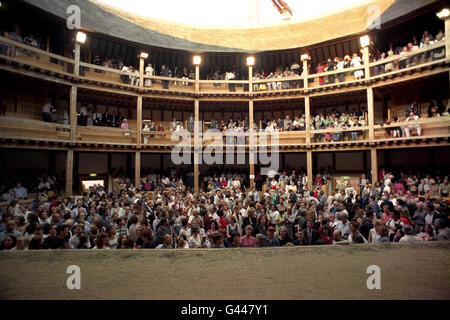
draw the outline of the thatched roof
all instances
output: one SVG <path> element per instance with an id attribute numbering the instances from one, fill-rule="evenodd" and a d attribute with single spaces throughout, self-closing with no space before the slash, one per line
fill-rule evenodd
<path id="1" fill-rule="evenodd" d="M 352 35 L 360 34 L 368 31 L 368 25 L 374 21 L 374 11 L 367 11 L 370 5 L 378 6 L 381 14 L 380 20 L 381 24 L 385 24 L 440 0 L 369 0 L 360 5 L 345 9 L 330 15 L 320 17 L 300 22 L 289 22 L 255 28 L 209 28 L 197 27 L 134 15 L 93 0 L 23 0 L 29 3 L 62 18 L 66 18 L 66 8 L 72 4 L 80 5 L 82 13 L 82 26 L 100 33 L 152 46 L 191 51 L 210 52 L 244 52 L 277 50 L 306 47 L 315 44 Z"/>

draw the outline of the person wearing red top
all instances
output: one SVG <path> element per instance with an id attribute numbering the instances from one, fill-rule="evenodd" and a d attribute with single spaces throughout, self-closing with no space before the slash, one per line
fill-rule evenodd
<path id="1" fill-rule="evenodd" d="M 402 191 L 403 195 L 405 193 L 405 189 L 404 185 L 400 182 L 396 182 L 394 186 L 394 190 L 395 194 L 399 194 L 399 191 Z"/>
<path id="2" fill-rule="evenodd" d="M 319 64 L 316 69 L 316 73 L 319 74 L 319 73 L 323 73 L 325 72 L 325 68 L 324 68 L 323 64 L 319 63 Z M 322 85 L 323 85 L 325 78 L 326 77 L 319 77 L 319 84 Z"/>
<path id="3" fill-rule="evenodd" d="M 243 247 L 255 247 L 256 245 L 255 238 L 253 237 L 252 236 L 253 227 L 251 225 L 247 225 L 247 226 L 245 229 L 245 234 L 244 236 L 240 238 L 240 243 L 241 243 Z"/>
<path id="4" fill-rule="evenodd" d="M 219 231 L 226 230 L 227 228 L 227 222 L 226 218 L 225 218 L 222 210 L 218 210 L 217 214 L 218 214 L 220 218 L 219 221 L 218 229 Z"/>
<path id="5" fill-rule="evenodd" d="M 413 226 L 415 225 L 413 221 L 411 220 L 408 209 L 402 209 L 400 212 L 400 221 L 402 221 L 404 225 L 409 225 Z"/>
<path id="6" fill-rule="evenodd" d="M 323 225 L 325 226 L 321 227 L 321 231 L 319 235 L 319 240 L 321 240 L 322 241 L 324 245 L 329 245 L 332 243 L 333 239 L 331 228 L 327 225 Z"/>

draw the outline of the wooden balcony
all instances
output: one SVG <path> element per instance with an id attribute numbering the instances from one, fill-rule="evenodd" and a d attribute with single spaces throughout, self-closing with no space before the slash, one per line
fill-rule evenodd
<path id="1" fill-rule="evenodd" d="M 21 53 L 16 57 L 0 56 L 0 69 L 15 72 L 21 72 L 31 76 L 46 75 L 52 76 L 44 79 L 59 82 L 63 79 L 81 85 L 87 85 L 100 90 L 115 90 L 118 94 L 137 93 L 144 95 L 179 95 L 203 98 L 226 97 L 264 99 L 270 97 L 297 96 L 324 94 L 364 88 L 368 85 L 376 86 L 385 85 L 412 78 L 418 78 L 448 71 L 449 59 L 445 57 L 434 59 L 433 53 L 445 49 L 446 41 L 437 42 L 428 47 L 403 55 L 394 55 L 383 60 L 352 68 L 302 76 L 257 80 L 235 80 L 231 81 L 221 80 L 198 80 L 176 78 L 142 75 L 138 72 L 131 73 L 82 62 L 78 62 L 71 58 L 64 57 L 1 37 L 0 41 L 21 49 Z M 375 71 L 378 66 L 392 64 L 394 68 L 392 71 L 377 75 Z M 403 69 L 399 68 L 399 61 L 406 59 L 415 59 L 411 66 Z M 364 77 L 360 79 L 355 79 L 353 71 L 364 70 Z M 80 71 L 78 77 L 73 73 L 75 65 L 79 65 Z M 285 88 L 284 83 L 297 83 L 295 87 Z M 320 78 L 324 78 L 325 84 L 319 85 Z M 281 82 L 281 90 L 273 89 Z M 424 62 L 422 57 L 425 53 L 429 56 Z M 338 79 L 341 74 L 345 75 L 342 82 Z M 330 77 L 334 77 L 334 82 L 330 83 Z M 167 84 L 167 88 L 163 87 L 163 82 Z M 133 85 L 130 81 L 134 78 Z"/>

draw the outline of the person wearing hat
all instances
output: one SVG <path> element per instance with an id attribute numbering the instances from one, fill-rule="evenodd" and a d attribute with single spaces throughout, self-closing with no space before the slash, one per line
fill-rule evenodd
<path id="1" fill-rule="evenodd" d="M 264 246 L 267 247 L 275 247 L 280 246 L 280 243 L 278 239 L 274 236 L 275 230 L 275 229 L 273 226 L 269 226 L 267 229 L 267 235 Z"/>

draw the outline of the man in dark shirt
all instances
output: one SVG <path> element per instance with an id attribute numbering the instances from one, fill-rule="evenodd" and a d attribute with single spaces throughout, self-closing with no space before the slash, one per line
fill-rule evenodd
<path id="1" fill-rule="evenodd" d="M 374 216 L 373 212 L 371 210 L 367 210 L 369 211 L 366 211 L 366 216 L 360 227 L 360 233 L 365 237 L 363 238 L 368 239 L 370 230 L 373 228 L 373 223 L 372 223 Z"/>
<path id="2" fill-rule="evenodd" d="M 155 241 L 153 241 L 153 239 L 152 234 L 150 230 L 146 230 L 142 232 L 141 237 L 143 244 L 141 247 L 143 249 L 152 249 L 156 248 L 157 245 Z"/>
<path id="3" fill-rule="evenodd" d="M 168 223 L 167 219 L 166 218 L 162 218 L 160 222 L 160 226 L 158 227 L 156 232 L 157 234 L 157 243 L 159 244 L 163 244 L 164 240 L 164 235 L 168 234 L 171 238 L 172 236 L 172 229 Z"/>
<path id="4" fill-rule="evenodd" d="M 60 226 L 56 227 L 54 224 L 50 229 L 50 234 L 44 241 L 44 248 L 49 249 L 67 249 L 68 247 L 68 240 L 66 236 L 68 231 L 68 227 L 64 226 Z"/>
<path id="5" fill-rule="evenodd" d="M 307 223 L 307 228 L 303 231 L 304 235 L 304 240 L 306 245 L 314 245 L 318 239 L 319 235 L 317 231 L 313 228 L 314 224 L 314 221 L 312 220 L 308 220 Z"/>

